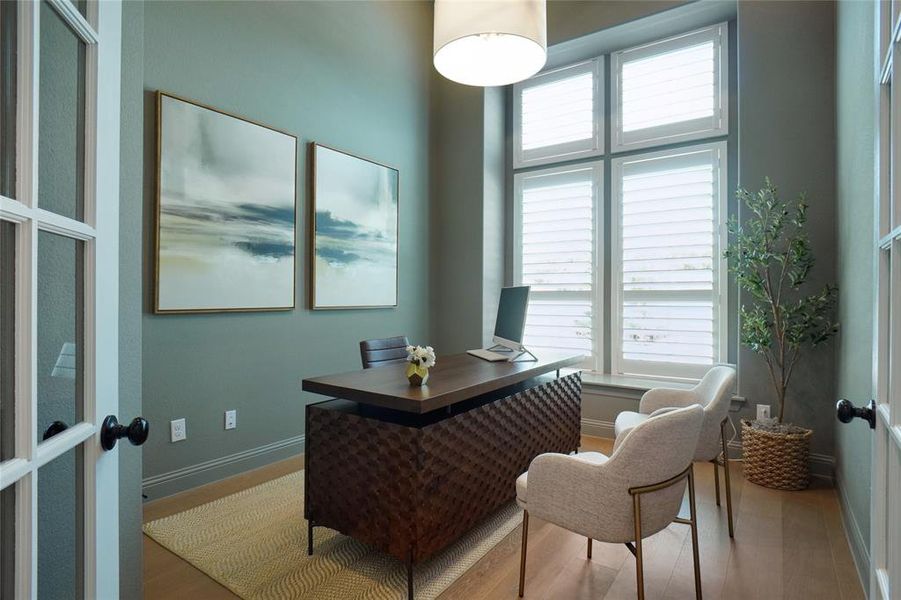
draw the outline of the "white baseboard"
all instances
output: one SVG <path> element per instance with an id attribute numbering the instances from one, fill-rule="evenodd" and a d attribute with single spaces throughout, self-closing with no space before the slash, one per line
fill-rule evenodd
<path id="1" fill-rule="evenodd" d="M 214 470 L 228 470 L 227 468 L 236 464 L 261 458 L 273 453 L 290 454 L 302 452 L 305 440 L 305 434 L 292 437 L 225 456 L 148 477 L 142 480 L 142 487 L 145 494 L 152 497 L 166 495 L 187 489 L 200 484 L 192 480 L 208 478 Z M 168 490 L 160 495 L 159 490 Z"/>
<path id="2" fill-rule="evenodd" d="M 818 453 L 810 453 L 810 462 L 811 476 L 833 481 L 834 475 L 835 458 L 829 455 Z M 615 435 L 614 422 L 585 418 L 581 419 L 581 430 L 584 435 L 614 439 Z M 742 445 L 738 438 L 729 442 L 730 455 L 735 458 L 742 456 Z"/>
<path id="3" fill-rule="evenodd" d="M 850 505 L 845 488 L 840 478 L 836 477 L 835 482 L 839 501 L 842 523 L 860 581 L 866 596 L 869 588 L 870 559 L 869 548 L 865 542 L 859 525 L 856 518 L 850 509 Z"/>

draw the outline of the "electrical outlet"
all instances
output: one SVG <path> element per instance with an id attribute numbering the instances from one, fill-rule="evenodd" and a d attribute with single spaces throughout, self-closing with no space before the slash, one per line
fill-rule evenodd
<path id="1" fill-rule="evenodd" d="M 227 430 L 236 428 L 236 410 L 229 410 L 225 412 L 224 427 Z"/>
<path id="2" fill-rule="evenodd" d="M 757 420 L 768 419 L 770 418 L 770 405 L 758 404 L 756 406 L 756 412 L 757 410 L 756 416 Z"/>
<path id="3" fill-rule="evenodd" d="M 186 440 L 186 420 L 182 418 L 170 421 L 170 442 L 176 442 Z"/>

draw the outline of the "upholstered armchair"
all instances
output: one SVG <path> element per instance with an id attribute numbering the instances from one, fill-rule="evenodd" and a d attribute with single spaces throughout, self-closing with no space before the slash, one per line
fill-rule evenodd
<path id="1" fill-rule="evenodd" d="M 679 389 L 657 388 L 649 390 L 641 399 L 638 412 L 624 411 L 617 416 L 615 423 L 616 445 L 636 426 L 651 417 L 673 409 L 699 403 L 704 408 L 704 423 L 694 457 L 694 461 L 711 461 L 714 465 L 716 505 L 720 507 L 719 461 L 722 454 L 725 483 L 729 535 L 734 538 L 734 533 L 730 476 L 726 432 L 728 414 L 735 378 L 735 369 L 727 366 L 716 366 L 708 372 L 698 384 L 690 389 Z"/>
<path id="2" fill-rule="evenodd" d="M 519 597 L 523 596 L 530 515 L 535 516 L 588 538 L 588 556 L 590 560 L 592 540 L 625 544 L 636 558 L 638 599 L 644 599 L 642 540 L 660 531 L 673 522 L 689 524 L 691 529 L 697 599 L 701 597 L 693 471 L 692 462 L 704 418 L 702 409 L 699 404 L 662 413 L 642 421 L 617 445 L 610 457 L 600 453 L 590 452 L 573 455 L 541 454 L 531 462 L 528 472 L 516 480 L 517 503 L 524 509 L 519 590 Z M 678 518 L 687 480 L 689 490 L 690 519 Z"/>

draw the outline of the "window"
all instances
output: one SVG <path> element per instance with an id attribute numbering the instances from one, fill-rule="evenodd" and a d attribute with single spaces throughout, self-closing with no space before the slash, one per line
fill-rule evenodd
<path id="1" fill-rule="evenodd" d="M 516 167 L 594 156 L 603 150 L 603 95 L 601 89 L 602 62 L 597 59 L 539 75 L 522 84 L 514 85 L 514 93 L 517 99 L 514 103 L 514 123 L 516 144 L 514 163 Z"/>
<path id="2" fill-rule="evenodd" d="M 516 237 L 520 240 L 515 255 L 517 283 L 531 285 L 530 299 L 523 344 L 534 350 L 578 351 L 590 357 L 585 366 L 595 370 L 594 357 L 599 354 L 597 344 L 599 337 L 594 330 L 600 320 L 593 317 L 602 313 L 598 303 L 598 271 L 597 210 L 603 175 L 602 163 L 591 163 L 577 167 L 559 167 L 515 175 L 515 194 L 519 199 L 515 216 Z"/>
<path id="3" fill-rule="evenodd" d="M 612 224 L 612 306 L 614 326 L 612 372 L 619 374 L 699 378 L 722 357 L 725 344 L 725 262 L 722 257 L 721 241 L 725 242 L 725 142 L 615 159 L 613 163 Z"/>
<path id="4" fill-rule="evenodd" d="M 699 139 L 725 134 L 727 125 L 727 28 L 724 23 L 677 37 L 614 53 L 612 59 L 613 150 L 617 151 Z"/>
<path id="5" fill-rule="evenodd" d="M 513 169 L 514 173 L 513 282 L 532 286 L 523 344 L 536 351 L 577 351 L 587 354 L 586 368 L 616 375 L 688 380 L 701 378 L 711 366 L 728 358 L 727 275 L 723 252 L 726 241 L 728 136 L 727 24 L 723 23 L 543 73 L 513 88 Z M 606 84 L 611 92 L 611 109 L 606 115 L 601 102 Z M 604 147 L 604 131 L 610 131 L 610 149 Z M 602 67 L 609 60 L 609 73 Z"/>

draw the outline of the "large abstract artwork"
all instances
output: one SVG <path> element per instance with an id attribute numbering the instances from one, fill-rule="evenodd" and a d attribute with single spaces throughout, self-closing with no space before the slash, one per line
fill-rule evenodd
<path id="1" fill-rule="evenodd" d="M 313 144 L 313 267 L 312 304 L 314 309 L 391 307 L 397 305 L 398 237 L 398 170 L 318 144 Z"/>
<path id="2" fill-rule="evenodd" d="M 296 137 L 165 93 L 158 93 L 158 172 L 156 289 L 155 312 L 159 313 L 282 310 L 295 307 Z"/>

